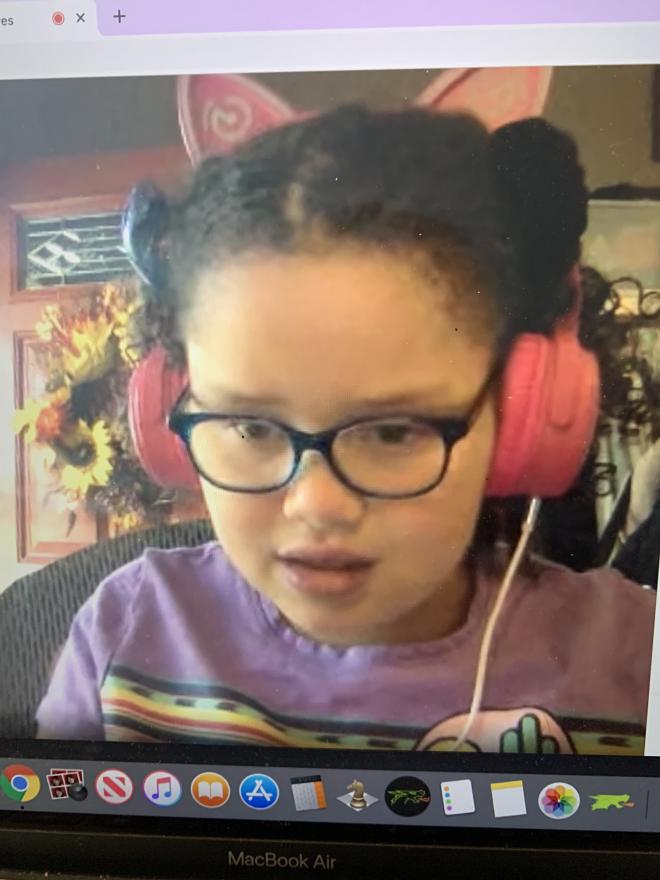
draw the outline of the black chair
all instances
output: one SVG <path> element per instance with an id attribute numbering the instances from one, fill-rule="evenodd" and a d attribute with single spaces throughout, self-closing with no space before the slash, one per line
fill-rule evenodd
<path id="1" fill-rule="evenodd" d="M 93 545 L 47 565 L 39 571 L 19 579 L 0 594 L 0 738 L 32 738 L 36 731 L 34 717 L 39 704 L 46 691 L 55 655 L 66 638 L 73 618 L 79 608 L 106 576 L 119 567 L 141 555 L 146 547 L 169 548 L 198 545 L 214 538 L 212 527 L 208 520 L 196 520 L 128 534 Z"/>

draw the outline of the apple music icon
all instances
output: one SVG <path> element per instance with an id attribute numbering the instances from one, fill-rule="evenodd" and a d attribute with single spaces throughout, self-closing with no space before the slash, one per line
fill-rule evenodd
<path id="1" fill-rule="evenodd" d="M 182 792 L 181 786 L 179 780 L 172 774 L 166 771 L 154 771 L 145 778 L 143 785 L 143 790 L 147 800 L 159 807 L 167 807 L 172 806 L 180 800 Z"/>

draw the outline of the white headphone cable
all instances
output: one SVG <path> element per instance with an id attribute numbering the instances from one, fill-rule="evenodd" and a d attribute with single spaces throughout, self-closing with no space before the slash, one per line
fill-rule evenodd
<path id="1" fill-rule="evenodd" d="M 519 568 L 538 519 L 541 506 L 541 499 L 533 496 L 529 501 L 518 541 L 498 590 L 496 598 L 485 625 L 479 649 L 472 699 L 468 715 L 461 732 L 451 750 L 452 752 L 459 750 L 466 740 L 481 707 L 490 652 L 494 631 L 506 599 Z"/>

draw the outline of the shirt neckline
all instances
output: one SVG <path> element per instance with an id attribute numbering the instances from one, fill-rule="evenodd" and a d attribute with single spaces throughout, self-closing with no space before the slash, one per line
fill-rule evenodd
<path id="1" fill-rule="evenodd" d="M 472 638 L 477 631 L 483 628 L 486 615 L 494 600 L 497 588 L 497 584 L 480 565 L 475 565 L 475 588 L 466 619 L 458 629 L 439 639 L 414 643 L 359 645 L 339 647 L 317 641 L 295 630 L 281 615 L 274 603 L 253 587 L 243 578 L 239 576 L 246 589 L 254 620 L 261 624 L 260 629 L 281 643 L 301 654 L 337 659 L 349 657 L 356 659 L 385 662 L 399 660 L 414 661 L 432 656 L 441 657 L 455 651 Z"/>

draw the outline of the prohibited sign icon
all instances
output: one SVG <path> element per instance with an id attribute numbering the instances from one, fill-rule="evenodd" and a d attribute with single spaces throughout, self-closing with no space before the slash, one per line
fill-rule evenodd
<path id="1" fill-rule="evenodd" d="M 101 772 L 96 779 L 95 786 L 96 792 L 101 799 L 105 802 L 112 805 L 120 805 L 126 803 L 132 796 L 134 789 L 133 783 L 129 776 L 122 770 L 114 769 L 109 769 Z"/>

